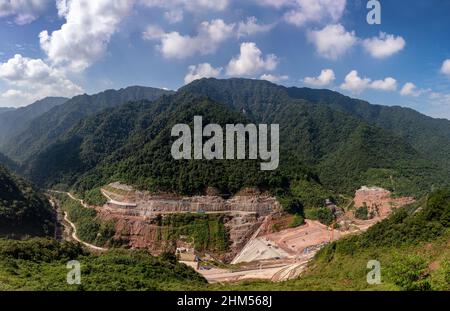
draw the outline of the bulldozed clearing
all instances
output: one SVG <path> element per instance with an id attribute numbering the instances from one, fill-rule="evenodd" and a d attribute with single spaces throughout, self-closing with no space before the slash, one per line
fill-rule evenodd
<path id="1" fill-rule="evenodd" d="M 281 281 L 296 278 L 303 272 L 309 262 L 324 245 L 350 234 L 355 234 L 365 231 L 373 225 L 389 216 L 396 208 L 414 202 L 414 198 L 392 198 L 390 192 L 384 189 L 363 187 L 357 191 L 351 205 L 340 213 L 335 213 L 338 229 L 327 226 L 315 220 L 306 220 L 304 225 L 274 232 L 274 228 L 285 228 L 291 219 L 284 216 L 276 199 L 261 193 L 238 194 L 233 198 L 226 200 L 214 195 L 194 197 L 182 197 L 162 195 L 155 195 L 139 192 L 119 184 L 112 184 L 101 190 L 109 202 L 98 211 L 103 215 L 114 215 L 118 224 L 123 224 L 120 232 L 129 225 L 132 217 L 136 226 L 135 241 L 130 246 L 140 248 L 148 248 L 153 246 L 153 238 L 143 238 L 151 228 L 147 223 L 150 218 L 160 215 L 175 213 L 225 213 L 230 215 L 230 220 L 225 225 L 232 241 L 232 250 L 228 255 L 231 266 L 227 269 L 205 266 L 198 270 L 210 283 L 225 282 L 233 282 L 252 279 L 264 279 L 274 281 Z M 355 208 L 366 206 L 372 217 L 366 220 L 358 219 L 355 216 Z M 192 261 L 182 261 L 187 265 L 197 268 L 197 263 Z M 331 204 L 335 212 L 337 207 Z"/>

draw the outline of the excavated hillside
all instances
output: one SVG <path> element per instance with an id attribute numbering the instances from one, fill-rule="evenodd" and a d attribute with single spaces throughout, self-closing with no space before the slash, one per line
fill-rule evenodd
<path id="1" fill-rule="evenodd" d="M 207 252 L 214 255 L 224 261 L 229 262 L 243 247 L 261 225 L 266 216 L 281 209 L 279 202 L 268 194 L 249 189 L 228 199 L 209 193 L 203 196 L 185 197 L 167 194 L 151 194 L 147 192 L 137 191 L 125 185 L 114 183 L 103 188 L 102 193 L 108 199 L 108 203 L 101 207 L 97 207 L 98 217 L 104 221 L 114 221 L 116 230 L 116 239 L 132 248 L 146 248 L 151 252 L 157 254 L 167 250 L 182 246 L 190 246 L 199 251 Z"/>

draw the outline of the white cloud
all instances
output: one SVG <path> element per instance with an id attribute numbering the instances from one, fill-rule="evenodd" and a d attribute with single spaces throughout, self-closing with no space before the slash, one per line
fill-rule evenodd
<path id="1" fill-rule="evenodd" d="M 14 17 L 14 22 L 19 25 L 23 25 L 28 24 L 34 21 L 44 12 L 51 0 L 0 0 L 0 17 L 8 17 L 10 16 Z"/>
<path id="2" fill-rule="evenodd" d="M 278 76 L 270 74 L 264 74 L 260 76 L 261 81 L 262 80 L 266 80 L 274 83 L 288 80 L 289 78 L 289 76 L 285 75 Z"/>
<path id="3" fill-rule="evenodd" d="M 222 68 L 216 68 L 212 67 L 209 63 L 201 63 L 203 64 L 193 65 L 189 66 L 187 75 L 186 75 L 184 80 L 186 84 L 198 79 L 205 78 L 217 77 L 221 74 Z"/>
<path id="4" fill-rule="evenodd" d="M 316 51 L 320 56 L 330 59 L 335 60 L 339 57 L 345 54 L 350 48 L 356 44 L 357 38 L 354 31 L 348 33 L 345 28 L 340 24 L 334 25 L 329 25 L 321 30 L 317 30 L 309 31 L 307 35 L 309 41 L 315 45 Z"/>
<path id="5" fill-rule="evenodd" d="M 441 68 L 441 72 L 446 75 L 449 75 L 450 77 L 450 59 L 448 59 L 444 61 Z"/>
<path id="6" fill-rule="evenodd" d="M 0 94 L 1 97 L 8 100 L 22 99 L 26 98 L 26 96 L 22 91 L 14 89 L 10 89 L 5 92 Z"/>
<path id="7" fill-rule="evenodd" d="M 411 96 L 416 97 L 420 96 L 423 92 L 423 90 L 418 89 L 415 84 L 411 83 L 412 82 L 407 82 L 402 88 L 399 93 L 403 96 Z"/>
<path id="8" fill-rule="evenodd" d="M 197 36 L 184 36 L 177 32 L 165 33 L 162 29 L 157 26 L 149 26 L 146 32 L 143 33 L 143 38 L 147 40 L 160 40 L 158 47 L 164 57 L 182 59 L 198 54 L 206 55 L 215 52 L 220 44 L 231 36 L 235 27 L 235 24 L 226 24 L 222 19 L 217 19 L 210 22 L 204 21 L 206 22 L 201 23 Z"/>
<path id="9" fill-rule="evenodd" d="M 302 26 L 308 23 L 329 22 L 335 23 L 340 20 L 345 10 L 346 4 L 346 0 L 254 0 L 259 4 L 265 6 L 271 6 L 278 9 L 283 8 L 288 8 L 284 16 L 284 20 L 288 23 L 298 26 Z"/>
<path id="10" fill-rule="evenodd" d="M 117 30 L 122 19 L 127 16 L 134 1 L 112 0 L 57 0 L 57 6 L 59 15 L 67 20 L 59 30 L 54 31 L 50 34 L 46 31 L 42 31 L 39 36 L 41 48 L 45 51 L 50 61 L 54 64 L 67 66 L 70 69 L 76 71 L 82 71 L 88 67 L 103 55 L 112 36 Z"/>
<path id="11" fill-rule="evenodd" d="M 431 90 L 421 90 L 428 93 L 428 102 L 425 108 L 428 115 L 438 118 L 446 118 L 450 120 L 450 93 L 435 92 Z"/>
<path id="12" fill-rule="evenodd" d="M 288 6 L 292 6 L 296 4 L 296 0 L 253 0 L 256 2 L 261 5 L 266 6 L 270 6 L 274 7 L 278 9 L 282 7 Z"/>
<path id="13" fill-rule="evenodd" d="M 384 91 L 395 91 L 397 88 L 397 80 L 391 77 L 388 77 L 383 80 L 376 80 L 372 82 L 370 86 L 372 89 Z"/>
<path id="14" fill-rule="evenodd" d="M 429 99 L 431 99 L 435 101 L 436 103 L 440 104 L 444 104 L 450 107 L 450 94 L 443 93 L 437 92 L 430 92 L 429 97 Z"/>
<path id="15" fill-rule="evenodd" d="M 240 55 L 237 56 L 230 61 L 227 67 L 227 75 L 232 76 L 250 76 L 259 73 L 263 71 L 272 71 L 277 68 L 278 62 L 278 58 L 273 54 L 269 54 L 264 58 L 260 49 L 252 42 L 243 42 L 240 47 Z"/>
<path id="16" fill-rule="evenodd" d="M 363 40 L 363 46 L 370 55 L 375 58 L 386 58 L 395 54 L 402 50 L 406 44 L 405 40 L 400 36 L 395 37 L 394 35 L 387 34 L 383 32 L 380 32 L 379 36 Z"/>
<path id="17" fill-rule="evenodd" d="M 145 6 L 152 8 L 154 7 L 163 9 L 167 10 L 164 14 L 165 19 L 170 23 L 174 24 L 182 21 L 184 17 L 184 11 L 188 11 L 192 13 L 195 13 L 207 11 L 222 11 L 226 9 L 229 4 L 229 0 L 137 0 L 137 4 Z M 133 1 L 135 0 L 128 0 Z"/>
<path id="18" fill-rule="evenodd" d="M 358 73 L 356 70 L 352 70 L 345 78 L 345 82 L 341 85 L 341 89 L 345 90 L 358 94 L 362 92 L 367 88 L 369 87 L 371 80 L 372 79 L 367 78 L 363 78 L 359 77 Z"/>
<path id="19" fill-rule="evenodd" d="M 344 12 L 346 5 L 346 0 L 296 0 L 296 7 L 288 12 L 284 15 L 284 19 L 289 23 L 297 26 L 301 26 L 307 23 L 312 22 L 317 22 L 330 21 L 334 23 L 340 20 Z"/>
<path id="20" fill-rule="evenodd" d="M 167 35 L 163 29 L 160 26 L 156 25 L 149 25 L 146 30 L 147 31 L 143 32 L 142 36 L 144 40 L 158 40 L 162 38 L 166 35 Z"/>
<path id="21" fill-rule="evenodd" d="M 164 16 L 167 21 L 172 24 L 178 23 L 182 21 L 184 16 L 183 11 L 181 10 L 173 9 L 175 10 L 171 10 L 164 13 Z"/>
<path id="22" fill-rule="evenodd" d="M 48 96 L 66 96 L 70 97 L 83 92 L 82 88 L 68 79 L 63 72 L 49 66 L 42 59 L 32 59 L 24 57 L 17 53 L 14 57 L 3 63 L 0 63 L 0 78 L 14 88 L 7 91 L 2 94 L 2 99 L 25 99 L 30 102 Z M 24 104 L 20 102 L 17 104 Z"/>
<path id="23" fill-rule="evenodd" d="M 328 85 L 332 83 L 335 79 L 335 74 L 333 70 L 329 69 L 324 69 L 318 77 L 307 77 L 302 81 L 307 84 L 313 86 L 319 87 L 323 87 Z"/>
<path id="24" fill-rule="evenodd" d="M 226 9 L 229 4 L 229 0 L 139 0 L 139 4 L 141 4 L 150 7 L 158 7 L 166 9 L 182 9 L 187 10 L 192 12 L 207 11 L 222 11 Z"/>
<path id="25" fill-rule="evenodd" d="M 388 77 L 383 80 L 377 80 L 373 81 L 369 78 L 365 77 L 363 78 L 359 76 L 358 71 L 352 70 L 345 78 L 345 82 L 341 85 L 341 89 L 348 91 L 355 94 L 361 94 L 364 90 L 369 89 L 377 90 L 382 91 L 395 91 L 397 88 L 397 80 L 391 77 Z"/>
<path id="26" fill-rule="evenodd" d="M 56 0 L 58 15 L 66 20 L 60 29 L 52 32 L 42 31 L 39 36 L 41 48 L 47 55 L 52 64 L 74 71 L 80 72 L 86 69 L 103 56 L 112 37 L 119 29 L 121 21 L 128 16 L 132 8 L 136 6 L 159 7 L 166 11 L 163 16 L 172 24 L 183 20 L 183 11 L 189 11 L 193 13 L 208 11 L 221 11 L 227 8 L 230 0 L 100 0 Z M 217 47 L 217 42 L 223 40 L 219 37 L 227 30 L 219 28 L 226 25 L 219 23 L 219 19 L 208 24 L 208 22 L 203 23 L 200 30 L 205 32 L 199 33 L 199 37 L 182 36 L 177 32 L 161 34 L 161 48 L 164 54 L 168 57 L 182 58 L 200 51 L 205 54 L 214 52 Z M 206 40 L 211 40 L 211 47 L 207 44 Z M 200 46 L 190 46 L 190 44 L 200 44 Z M 186 52 L 175 50 L 179 49 L 186 49 Z M 41 0 L 29 0 L 37 2 Z"/>
<path id="27" fill-rule="evenodd" d="M 240 22 L 238 26 L 238 37 L 248 36 L 250 35 L 267 32 L 271 30 L 274 26 L 274 24 L 258 24 L 257 18 L 255 17 L 249 17 L 246 22 Z"/>

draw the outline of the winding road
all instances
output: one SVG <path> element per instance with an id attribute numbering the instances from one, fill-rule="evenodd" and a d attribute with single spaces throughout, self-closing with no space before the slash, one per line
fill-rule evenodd
<path id="1" fill-rule="evenodd" d="M 73 223 L 69 220 L 67 212 L 63 211 L 64 215 L 64 221 L 68 223 L 70 225 L 72 233 L 71 236 L 74 240 L 80 243 L 90 249 L 96 251 L 106 251 L 109 249 L 107 248 L 99 247 L 81 240 L 77 235 L 77 230 L 75 224 Z M 80 203 L 83 207 L 88 208 L 90 208 L 84 201 L 77 198 L 70 193 L 69 192 L 65 192 L 50 190 L 50 192 L 65 194 L 71 198 L 71 199 L 76 201 Z M 52 205 L 57 204 L 52 201 L 51 200 Z"/>

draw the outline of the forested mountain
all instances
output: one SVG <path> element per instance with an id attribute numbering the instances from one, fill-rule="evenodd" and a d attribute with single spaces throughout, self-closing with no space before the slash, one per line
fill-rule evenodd
<path id="1" fill-rule="evenodd" d="M 330 90 L 321 90 L 295 87 L 287 88 L 264 81 L 260 81 L 240 79 L 219 80 L 215 79 L 202 79 L 193 82 L 180 90 L 205 95 L 217 101 L 229 104 L 235 108 L 244 110 L 251 114 L 256 114 L 256 119 L 264 121 L 273 113 L 273 109 L 267 109 L 280 98 L 287 98 L 302 100 L 321 105 L 325 105 L 387 130 L 403 138 L 419 151 L 450 163 L 450 121 L 445 119 L 435 119 L 408 108 L 373 105 L 365 101 L 351 98 Z"/>
<path id="2" fill-rule="evenodd" d="M 403 163 L 401 159 L 394 165 L 381 165 L 384 157 L 383 150 L 394 151 L 390 145 L 382 146 L 377 150 L 369 140 L 359 141 L 362 154 L 352 152 L 349 148 L 338 144 L 341 151 L 348 155 L 338 154 L 327 156 L 326 163 L 335 162 L 336 168 L 331 170 L 326 167 L 333 167 L 327 164 L 321 171 L 324 183 L 329 177 L 339 180 L 342 175 L 352 174 L 356 176 L 364 171 L 359 168 L 359 172 L 354 172 L 354 168 L 359 167 L 355 157 L 368 156 L 365 167 L 365 177 L 359 176 L 359 180 L 364 179 L 404 193 L 409 191 L 413 192 L 430 185 L 449 184 L 450 168 L 450 121 L 430 118 L 408 108 L 379 106 L 347 97 L 339 93 L 328 90 L 316 90 L 305 88 L 287 88 L 265 81 L 238 79 L 219 80 L 215 79 L 202 79 L 193 82 L 180 90 L 208 96 L 214 100 L 228 104 L 235 109 L 243 112 L 250 118 L 256 122 L 272 122 L 280 106 L 276 103 L 283 103 L 287 101 L 306 102 L 315 106 L 327 107 L 379 129 L 385 129 L 384 133 L 409 145 L 410 158 L 416 162 L 412 167 Z M 328 136 L 320 136 L 318 140 L 314 140 L 314 146 L 323 146 L 328 149 L 333 146 L 333 138 L 339 134 L 341 124 L 326 124 L 334 128 L 337 132 L 329 131 Z M 302 119 L 302 115 L 294 114 L 293 119 Z M 314 137 L 316 131 L 310 131 L 309 136 Z M 396 180 L 400 183 L 391 184 L 390 180 Z M 331 143 L 321 144 L 327 138 Z M 338 168 L 343 164 L 343 169 Z"/>
<path id="3" fill-rule="evenodd" d="M 445 119 L 434 119 L 408 108 L 373 105 L 365 101 L 354 99 L 333 91 L 291 87 L 287 88 L 264 81 L 260 81 L 240 79 L 219 80 L 215 79 L 202 79 L 193 82 L 180 90 L 205 95 L 220 102 L 226 103 L 238 109 L 244 109 L 249 114 L 254 115 L 257 120 L 265 121 L 270 115 L 272 104 L 282 98 L 298 99 L 323 106 L 324 105 L 390 131 L 395 134 L 404 138 L 416 149 L 421 152 L 450 163 L 450 121 Z"/>
<path id="4" fill-rule="evenodd" d="M 28 106 L 8 111 L 0 114 L 0 146 L 2 146 L 9 138 L 18 134 L 26 128 L 31 120 L 40 116 L 54 107 L 62 104 L 68 100 L 68 98 L 58 97 L 47 97 L 32 104 Z"/>
<path id="5" fill-rule="evenodd" d="M 238 113 L 229 110 L 226 106 L 212 102 L 206 98 L 181 93 L 173 96 L 165 96 L 154 102 L 131 103 L 83 120 L 66 135 L 63 140 L 51 146 L 30 164 L 27 171 L 36 183 L 49 185 L 60 182 L 71 185 L 78 181 L 81 189 L 88 190 L 105 182 L 112 176 L 120 176 L 129 183 L 160 190 L 193 193 L 201 192 L 209 184 L 225 191 L 230 187 L 235 191 L 245 182 L 250 185 L 259 178 L 259 165 L 254 161 L 219 161 L 215 162 L 195 161 L 173 161 L 170 151 L 172 140 L 170 133 L 172 126 L 178 123 L 192 123 L 194 115 L 202 114 L 206 122 L 210 120 L 221 124 L 247 122 L 245 118 Z M 95 169 L 84 176 L 91 169 Z"/>
<path id="6" fill-rule="evenodd" d="M 255 186 L 285 193 L 296 193 L 297 199 L 307 202 L 308 189 L 296 189 L 297 181 L 305 180 L 326 197 L 333 193 L 351 193 L 363 184 L 370 184 L 383 186 L 402 194 L 418 195 L 430 190 L 433 185 L 449 184 L 449 177 L 441 164 L 433 161 L 399 133 L 389 130 L 342 109 L 289 95 L 291 90 L 265 81 L 238 79 L 223 80 L 203 79 L 186 86 L 174 95 L 163 97 L 153 102 L 144 101 L 123 105 L 81 120 L 54 143 L 49 145 L 29 161 L 25 167 L 26 174 L 41 186 L 50 187 L 61 183 L 69 187 L 75 185 L 79 191 L 86 191 L 112 181 L 119 180 L 146 189 L 192 194 L 201 193 L 208 186 L 216 187 L 224 194 L 232 194 L 247 186 Z M 202 115 L 206 123 L 276 123 L 280 124 L 280 169 L 274 172 L 260 172 L 259 161 L 174 161 L 169 150 L 174 139 L 170 135 L 171 127 L 178 123 L 192 123 L 194 115 Z"/>
<path id="7" fill-rule="evenodd" d="M 3 154 L 1 152 L 0 154 L 0 166 L 4 166 L 9 169 L 14 171 L 15 170 L 18 168 L 16 163 Z"/>
<path id="8" fill-rule="evenodd" d="M 52 208 L 46 198 L 29 184 L 23 180 L 10 173 L 7 169 L 0 165 L 0 236 L 5 237 L 20 238 L 26 236 L 40 236 L 53 235 L 54 229 L 54 217 Z"/>
<path id="9" fill-rule="evenodd" d="M 134 86 L 119 90 L 108 90 L 98 94 L 92 95 L 82 95 L 74 97 L 63 104 L 55 107 L 39 117 L 31 121 L 25 130 L 9 138 L 3 149 L 4 153 L 14 160 L 21 162 L 29 158 L 51 144 L 57 141 L 60 136 L 85 117 L 92 115 L 106 109 L 130 102 L 144 99 L 149 100 L 153 100 L 163 95 L 171 92 L 160 89 Z"/>
<path id="10" fill-rule="evenodd" d="M 0 114 L 2 114 L 2 113 L 15 110 L 15 108 L 9 107 L 0 107 Z"/>
<path id="11" fill-rule="evenodd" d="M 435 119 L 424 115 L 412 109 L 408 108 L 373 105 L 365 101 L 351 98 L 330 90 L 319 90 L 304 88 L 289 88 L 288 92 L 291 97 L 305 99 L 309 101 L 334 108 L 350 114 L 375 125 L 390 131 L 400 136 L 410 143 L 414 148 L 434 161 L 438 162 L 449 168 L 450 164 L 450 121 L 446 119 Z"/>

